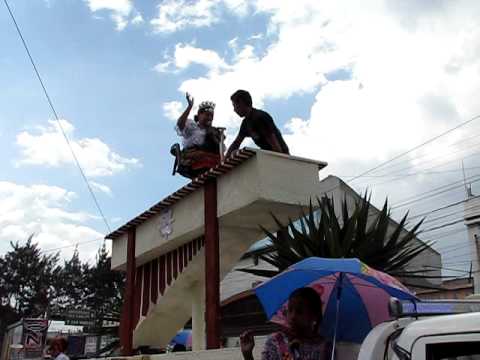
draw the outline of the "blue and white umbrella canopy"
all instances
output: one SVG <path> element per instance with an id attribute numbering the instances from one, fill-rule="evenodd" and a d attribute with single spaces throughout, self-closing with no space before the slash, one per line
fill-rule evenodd
<path id="1" fill-rule="evenodd" d="M 290 266 L 287 270 L 258 286 L 254 291 L 262 304 L 268 318 L 272 321 L 287 327 L 286 311 L 289 295 L 295 290 L 302 287 L 312 287 L 318 292 L 322 299 L 324 319 L 320 331 L 323 336 L 338 341 L 361 343 L 371 329 L 380 323 L 389 320 L 388 304 L 391 296 L 403 300 L 418 300 L 411 292 L 397 280 L 391 276 L 371 268 L 355 258 L 349 259 L 335 259 L 311 257 Z"/>

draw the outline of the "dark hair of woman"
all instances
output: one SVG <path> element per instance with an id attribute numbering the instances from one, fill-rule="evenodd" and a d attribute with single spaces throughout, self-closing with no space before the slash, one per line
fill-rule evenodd
<path id="1" fill-rule="evenodd" d="M 317 331 L 323 319 L 322 306 L 322 302 L 320 297 L 316 290 L 312 288 L 308 287 L 303 287 L 297 289 L 291 293 L 289 297 L 289 301 L 295 298 L 299 298 L 305 301 L 311 312 L 317 314 L 316 326 L 315 331 Z"/>

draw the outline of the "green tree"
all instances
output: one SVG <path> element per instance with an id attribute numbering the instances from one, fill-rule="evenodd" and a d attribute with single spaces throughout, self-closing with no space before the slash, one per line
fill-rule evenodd
<path id="1" fill-rule="evenodd" d="M 98 252 L 95 265 L 91 267 L 85 275 L 88 285 L 87 294 L 85 298 L 85 305 L 93 311 L 94 311 L 97 319 L 107 318 L 116 319 L 120 319 L 120 314 L 123 296 L 123 291 L 125 282 L 125 278 L 123 273 L 111 270 L 111 257 L 109 257 L 104 243 Z"/>
<path id="2" fill-rule="evenodd" d="M 405 270 L 410 262 L 430 247 L 431 243 L 420 242 L 416 240 L 423 219 L 406 231 L 408 212 L 396 226 L 392 226 L 387 200 L 377 215 L 372 214 L 372 207 L 369 198 L 366 193 L 363 198 L 355 203 L 353 210 L 349 211 L 347 200 L 343 200 L 339 217 L 331 198 L 325 197 L 318 199 L 318 211 L 311 204 L 308 213 L 303 215 L 298 222 L 289 221 L 288 225 L 283 224 L 273 215 L 274 219 L 281 230 L 275 234 L 261 227 L 271 241 L 260 258 L 274 267 L 274 270 L 251 269 L 239 269 L 241 271 L 265 277 L 273 277 L 295 263 L 309 257 L 344 258 L 356 258 L 376 269 L 403 279 L 422 278 L 429 278 L 426 274 L 413 273 Z"/>
<path id="3" fill-rule="evenodd" d="M 37 244 L 33 243 L 33 235 L 31 235 L 23 246 L 18 243 L 11 243 L 12 250 L 6 253 L 3 258 L 0 265 L 1 303 L 11 308 L 20 317 L 34 317 L 43 315 L 47 310 L 49 303 L 57 298 L 58 292 L 59 276 L 62 270 L 58 265 L 59 254 L 42 254 Z"/>
<path id="4" fill-rule="evenodd" d="M 87 277 L 90 269 L 88 263 L 82 264 L 79 255 L 78 249 L 75 249 L 72 257 L 68 260 L 64 261 L 64 265 L 61 271 L 61 275 L 62 283 L 59 290 L 60 294 L 57 304 L 59 309 L 66 308 L 75 308 L 77 309 L 86 308 L 86 303 L 85 299 L 88 293 L 88 281 Z"/>
<path id="5" fill-rule="evenodd" d="M 42 254 L 37 244 L 33 243 L 33 235 L 31 235 L 23 246 L 18 243 L 11 243 L 12 249 L 0 258 L 0 334 L 3 335 L 5 330 L 8 325 L 17 321 L 24 317 L 36 317 L 44 315 L 47 311 L 51 302 L 55 302 L 58 295 L 60 267 L 57 265 L 59 254 Z"/>

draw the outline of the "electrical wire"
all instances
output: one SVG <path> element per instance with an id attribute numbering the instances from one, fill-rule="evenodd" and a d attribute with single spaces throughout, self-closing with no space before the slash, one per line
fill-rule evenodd
<path id="1" fill-rule="evenodd" d="M 438 187 L 431 190 L 413 195 L 403 199 L 397 202 L 392 206 L 391 210 L 398 208 L 406 206 L 413 203 L 431 198 L 453 190 L 459 189 L 464 187 L 464 180 L 458 180 L 460 181 L 455 181 Z M 476 174 L 466 179 L 471 184 L 475 183 L 480 181 L 480 174 Z"/>
<path id="2" fill-rule="evenodd" d="M 35 62 L 31 54 L 23 35 L 21 30 L 9 5 L 7 1 L 8 0 L 4 0 L 4 3 L 10 15 L 23 45 L 39 82 L 43 90 L 45 96 L 55 118 L 66 142 L 70 150 L 72 156 L 77 166 L 84 181 L 93 200 L 98 211 L 104 222 L 109 233 L 111 233 L 111 229 L 107 220 L 104 214 L 87 178 L 74 151 L 63 127 L 59 117 L 47 90 L 43 80 L 38 70 Z"/>
<path id="3" fill-rule="evenodd" d="M 428 154 L 414 158 L 409 159 L 405 162 L 411 163 L 408 166 L 385 173 L 379 175 L 382 176 L 398 174 L 404 171 L 409 170 L 414 168 L 418 168 L 422 165 L 424 165 L 435 162 L 442 159 L 449 158 L 455 154 L 462 154 L 462 156 L 458 156 L 448 160 L 440 163 L 432 167 L 423 170 L 429 170 L 450 164 L 454 162 L 459 158 L 468 158 L 480 154 L 478 151 L 471 152 L 471 149 L 478 147 L 480 143 L 478 143 L 463 149 L 459 149 L 446 155 L 442 155 L 413 164 L 412 165 L 412 160 L 417 160 L 428 156 Z"/>
<path id="4" fill-rule="evenodd" d="M 478 139 L 480 134 L 479 132 L 471 137 L 464 139 L 462 139 L 458 141 L 451 144 L 447 145 L 447 147 L 452 147 L 457 144 L 464 144 L 470 140 L 473 139 Z M 394 163 L 383 167 L 383 170 L 394 168 L 398 167 L 398 166 L 406 163 L 410 163 L 413 159 L 407 159 L 400 162 Z M 414 160 L 423 159 L 421 158 L 427 157 L 430 155 L 426 153 L 425 154 L 415 157 Z M 480 143 L 477 143 L 473 145 L 479 145 Z M 470 149 L 473 146 L 469 146 Z M 455 152 L 453 153 L 459 153 L 457 152 L 459 151 Z M 416 163 L 415 166 L 417 165 Z M 350 176 L 353 177 L 355 176 Z"/>
<path id="5" fill-rule="evenodd" d="M 413 173 L 408 173 L 400 175 L 403 177 L 408 177 L 422 175 L 434 175 L 446 173 L 452 173 L 461 172 L 464 170 L 476 170 L 480 169 L 480 166 L 473 166 L 475 167 L 471 167 L 463 169 L 454 169 L 434 171 L 420 171 Z M 390 177 L 397 178 L 397 176 L 395 175 L 366 175 L 365 178 L 383 178 Z M 344 178 L 353 177 L 355 176 L 349 175 L 339 175 L 339 177 Z"/>
<path id="6" fill-rule="evenodd" d="M 421 217 L 424 217 L 429 215 L 452 207 L 457 206 L 466 202 L 466 200 L 461 200 L 463 201 L 459 201 L 445 205 L 435 209 L 425 212 L 409 217 L 410 220 Z"/>
<path id="7" fill-rule="evenodd" d="M 64 246 L 55 248 L 51 248 L 43 250 L 40 251 L 43 253 L 56 252 L 56 251 L 65 249 L 73 247 L 83 246 L 83 245 L 92 243 L 97 242 L 104 241 L 104 238 L 97 238 L 97 239 L 85 241 L 83 242 L 77 242 L 79 243 Z"/>
<path id="8" fill-rule="evenodd" d="M 472 118 L 459 124 L 452 128 L 440 134 L 435 136 L 424 142 L 410 149 L 399 154 L 388 160 L 383 162 L 376 166 L 370 169 L 365 171 L 351 179 L 349 182 L 352 182 L 383 167 L 384 166 L 415 151 L 454 131 L 478 119 L 480 119 L 480 115 L 477 115 Z"/>

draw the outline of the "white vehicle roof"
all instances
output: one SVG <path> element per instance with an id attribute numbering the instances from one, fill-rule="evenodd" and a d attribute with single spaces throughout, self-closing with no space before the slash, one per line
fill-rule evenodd
<path id="1" fill-rule="evenodd" d="M 425 319 L 425 318 L 414 321 L 405 327 L 405 328 L 398 340 L 397 344 L 404 349 L 409 350 L 417 339 L 424 336 L 443 335 L 458 333 L 480 333 L 480 312 L 462 314 L 437 316 Z"/>

